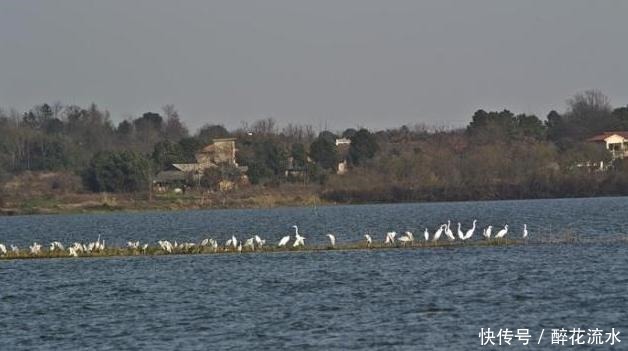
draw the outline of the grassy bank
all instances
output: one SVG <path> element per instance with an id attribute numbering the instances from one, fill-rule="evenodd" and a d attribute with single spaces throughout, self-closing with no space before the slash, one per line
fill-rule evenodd
<path id="1" fill-rule="evenodd" d="M 327 203 L 318 197 L 318 188 L 288 185 L 275 188 L 253 187 L 230 192 L 206 192 L 190 191 L 184 194 L 167 193 L 163 194 L 111 194 L 105 193 L 99 194 L 66 192 L 52 193 L 14 192 L 10 194 L 6 194 L 0 206 L 0 215 L 60 214 L 75 213 L 97 213 L 119 211 L 176 210 L 196 209 L 257 208 L 269 208 L 287 206 L 314 206 Z"/>

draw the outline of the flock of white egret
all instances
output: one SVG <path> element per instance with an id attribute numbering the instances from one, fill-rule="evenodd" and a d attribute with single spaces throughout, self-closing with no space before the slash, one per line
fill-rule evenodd
<path id="1" fill-rule="evenodd" d="M 262 250 L 267 242 L 257 234 L 243 241 L 237 239 L 234 234 L 222 246 L 214 238 L 206 238 L 198 243 L 188 242 L 178 243 L 177 241 L 159 240 L 156 246 L 151 247 L 148 243 L 142 244 L 138 241 L 128 241 L 126 248 L 109 248 L 109 250 L 125 250 L 135 253 L 180 253 L 203 252 L 209 251 L 214 252 L 235 252 Z M 25 252 L 27 256 L 68 256 L 72 257 L 87 256 L 97 253 L 102 253 L 106 252 L 105 240 L 101 240 L 99 235 L 97 240 L 86 244 L 75 242 L 66 249 L 64 245 L 58 241 L 51 242 L 47 251 L 42 250 L 42 246 L 35 241 Z M 477 220 L 473 220 L 472 227 L 464 232 L 459 221 L 455 235 L 451 227 L 451 221 L 441 224 L 432 235 L 426 227 L 423 234 L 424 242 L 436 242 L 440 240 L 443 233 L 448 241 L 467 241 L 473 236 L 476 230 Z M 383 242 L 384 247 L 399 245 L 403 246 L 412 245 L 415 241 L 414 234 L 407 230 L 399 238 L 397 232 L 391 231 L 386 233 Z M 294 225 L 294 238 L 290 235 L 283 236 L 273 249 L 305 247 L 305 237 L 300 235 L 298 226 Z M 507 224 L 493 236 L 493 225 L 483 228 L 482 236 L 487 240 L 504 238 L 509 232 L 509 228 Z M 20 248 L 12 244 L 8 250 L 4 244 L 0 243 L 0 257 L 6 257 L 10 254 L 14 257 L 19 257 L 21 253 Z M 329 248 L 336 248 L 336 238 L 334 234 L 325 234 L 329 241 Z M 364 243 L 368 249 L 373 245 L 373 237 L 369 234 L 364 234 Z M 527 225 L 523 224 L 522 239 L 528 238 Z"/>

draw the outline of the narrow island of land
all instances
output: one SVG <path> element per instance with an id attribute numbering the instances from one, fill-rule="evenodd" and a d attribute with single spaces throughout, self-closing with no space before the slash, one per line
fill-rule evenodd
<path id="1" fill-rule="evenodd" d="M 305 253 L 328 251 L 387 250 L 407 250 L 497 247 L 527 245 L 564 245 L 568 244 L 581 245 L 600 243 L 619 245 L 628 244 L 627 238 L 597 239 L 582 239 L 567 233 L 557 237 L 536 239 L 507 238 L 495 239 L 497 238 L 460 241 L 415 241 L 403 243 L 398 241 L 393 243 L 374 242 L 368 243 L 364 241 L 329 244 L 307 245 L 293 247 L 292 244 L 277 247 L 276 243 L 244 245 L 219 244 L 211 239 L 202 241 L 198 243 L 161 241 L 156 244 L 142 243 L 138 241 L 128 243 L 126 247 L 110 247 L 105 245 L 104 240 L 88 243 L 75 243 L 67 247 L 59 242 L 53 242 L 46 246 L 36 243 L 24 248 L 13 246 L 7 247 L 0 243 L 0 260 L 22 259 L 75 258 L 83 257 L 87 258 L 110 257 L 181 255 L 198 255 L 202 254 L 213 255 L 227 254 L 274 253 L 282 252 Z"/>

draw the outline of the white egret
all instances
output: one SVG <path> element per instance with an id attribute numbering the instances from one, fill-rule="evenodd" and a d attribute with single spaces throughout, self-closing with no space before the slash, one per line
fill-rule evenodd
<path id="1" fill-rule="evenodd" d="M 260 248 L 262 248 L 266 241 L 262 239 L 257 235 L 254 236 L 255 242 L 258 246 Z"/>
<path id="2" fill-rule="evenodd" d="M 492 225 L 490 225 L 484 230 L 483 234 L 486 239 L 490 239 L 492 230 Z"/>
<path id="3" fill-rule="evenodd" d="M 237 248 L 238 244 L 238 242 L 237 238 L 233 235 L 232 236 L 232 244 L 234 248 Z"/>
<path id="4" fill-rule="evenodd" d="M 240 254 L 242 251 L 242 243 L 240 242 L 237 247 L 237 250 Z"/>
<path id="5" fill-rule="evenodd" d="M 335 247 L 335 242 L 336 240 L 334 235 L 332 234 L 327 234 L 325 235 L 329 238 L 331 246 L 334 247 Z"/>
<path id="6" fill-rule="evenodd" d="M 3 255 L 7 253 L 7 250 L 5 245 L 0 243 L 0 253 L 4 254 Z"/>
<path id="7" fill-rule="evenodd" d="M 443 232 L 444 229 L 446 225 L 442 224 L 439 228 L 435 233 L 433 239 L 433 241 L 438 241 Z"/>
<path id="8" fill-rule="evenodd" d="M 528 236 L 527 224 L 524 224 L 523 233 L 523 238 L 527 238 Z"/>
<path id="9" fill-rule="evenodd" d="M 451 221 L 449 219 L 445 229 L 445 234 L 448 238 L 451 241 L 455 240 L 455 237 L 451 229 L 450 228 Z"/>
<path id="10" fill-rule="evenodd" d="M 35 242 L 29 247 L 31 254 L 32 254 L 36 255 L 40 253 L 41 249 L 41 245 L 36 242 Z"/>
<path id="11" fill-rule="evenodd" d="M 392 232 L 388 232 L 385 239 L 385 244 L 394 244 L 397 233 L 393 231 Z"/>
<path id="12" fill-rule="evenodd" d="M 294 247 L 300 246 L 304 246 L 304 241 L 305 237 L 301 236 L 298 231 L 298 227 L 299 226 L 295 225 L 293 227 L 295 230 L 295 240 L 293 246 Z"/>
<path id="13" fill-rule="evenodd" d="M 294 244 L 293 242 L 293 247 L 304 246 L 304 241 L 305 237 L 301 236 L 298 234 L 296 234 Z"/>
<path id="14" fill-rule="evenodd" d="M 84 245 L 80 244 L 82 243 L 74 242 L 72 246 L 71 246 L 77 253 L 84 252 Z"/>
<path id="15" fill-rule="evenodd" d="M 371 247 L 370 246 L 372 243 L 372 238 L 369 234 L 365 234 L 364 236 L 367 243 L 367 247 Z"/>
<path id="16" fill-rule="evenodd" d="M 248 248 L 252 251 L 254 251 L 255 247 L 253 246 L 255 245 L 254 242 L 255 238 L 251 238 L 247 239 L 244 245 L 244 248 Z"/>
<path id="17" fill-rule="evenodd" d="M 280 241 L 279 240 L 278 247 L 282 247 L 286 245 L 289 241 L 290 240 L 290 236 L 284 236 Z"/>
<path id="18" fill-rule="evenodd" d="M 200 244 L 200 246 L 208 246 L 209 242 L 209 240 L 210 239 L 206 238 L 202 240 Z"/>
<path id="19" fill-rule="evenodd" d="M 464 236 L 464 240 L 470 239 L 473 235 L 476 228 L 476 226 L 477 220 L 475 219 L 474 218 L 472 228 L 468 230 Z"/>
<path id="20" fill-rule="evenodd" d="M 11 251 L 15 254 L 19 254 L 19 248 L 17 246 L 13 245 L 11 245 Z"/>
<path id="21" fill-rule="evenodd" d="M 399 240 L 404 246 L 408 243 L 412 243 L 414 240 L 413 234 L 411 232 L 407 231 L 406 231 L 403 236 L 400 237 Z"/>
<path id="22" fill-rule="evenodd" d="M 425 242 L 426 241 L 430 240 L 429 239 L 429 233 L 428 228 L 425 228 L 424 235 Z"/>
<path id="23" fill-rule="evenodd" d="M 465 236 L 463 232 L 461 230 L 461 224 L 462 223 L 458 222 L 457 233 L 458 237 L 460 238 L 458 239 L 465 240 Z"/>
<path id="24" fill-rule="evenodd" d="M 75 247 L 71 247 L 67 250 L 69 251 L 69 256 L 76 257 L 78 257 L 78 255 L 77 251 Z"/>
<path id="25" fill-rule="evenodd" d="M 495 236 L 495 238 L 503 238 L 508 232 L 508 225 L 506 224 L 503 229 L 498 232 Z"/>
<path id="26" fill-rule="evenodd" d="M 173 245 L 168 241 L 167 240 L 163 241 L 159 240 L 158 243 L 163 251 L 165 251 L 169 253 L 172 253 L 173 249 Z"/>
<path id="27" fill-rule="evenodd" d="M 50 250 L 48 251 L 54 251 L 58 249 L 60 251 L 64 251 L 65 249 L 61 242 L 55 241 L 50 243 Z"/>

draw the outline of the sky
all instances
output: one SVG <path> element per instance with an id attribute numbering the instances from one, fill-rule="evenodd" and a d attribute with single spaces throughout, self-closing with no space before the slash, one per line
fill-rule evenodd
<path id="1" fill-rule="evenodd" d="M 495 110 L 508 109 L 516 113 L 532 113 L 544 118 L 551 109 L 564 110 L 567 98 L 588 89 L 598 89 L 607 95 L 615 107 L 628 105 L 628 26 L 625 19 L 628 12 L 628 0 L 544 0 L 309 0 L 218 0 L 4 0 L 0 2 L 0 106 L 24 111 L 36 104 L 58 101 L 85 106 L 93 102 L 110 111 L 115 122 L 150 111 L 159 111 L 164 104 L 174 104 L 186 124 L 193 130 L 208 122 L 236 128 L 247 122 L 272 116 L 280 125 L 295 123 L 336 130 L 352 127 L 379 129 L 418 124 L 443 127 L 466 126 L 476 109 Z"/>

